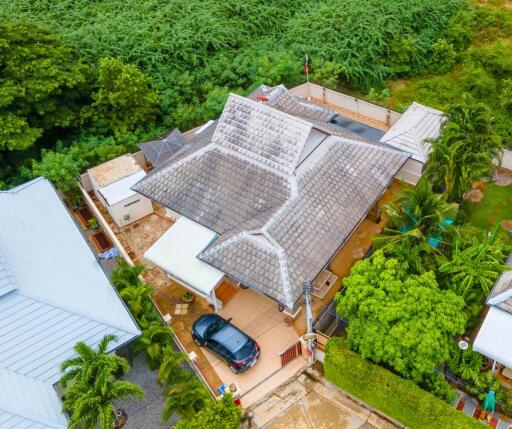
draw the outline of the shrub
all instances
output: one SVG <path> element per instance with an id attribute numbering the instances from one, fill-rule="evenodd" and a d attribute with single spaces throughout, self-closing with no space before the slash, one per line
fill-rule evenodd
<path id="1" fill-rule="evenodd" d="M 347 340 L 340 338 L 332 338 L 327 345 L 324 368 L 327 379 L 358 398 L 412 428 L 417 429 L 447 428 L 454 429 L 485 428 L 485 425 L 462 413 L 419 387 L 412 382 L 401 378 L 387 370 L 368 361 L 349 349 Z"/>
<path id="2" fill-rule="evenodd" d="M 440 73 L 444 73 L 452 69 L 457 59 L 457 55 L 454 48 L 452 44 L 445 39 L 439 39 L 433 46 L 433 62 L 437 68 L 433 71 Z"/>
<path id="3" fill-rule="evenodd" d="M 220 400 L 214 401 L 209 401 L 207 405 L 192 418 L 179 420 L 174 429 L 238 429 L 240 424 L 241 415 L 241 411 L 234 403 L 232 398 L 229 394 L 224 396 Z"/>
<path id="4" fill-rule="evenodd" d="M 464 71 L 461 77 L 462 88 L 466 91 L 472 94 L 475 98 L 479 100 L 493 98 L 496 91 L 496 82 L 482 67 L 467 67 Z"/>

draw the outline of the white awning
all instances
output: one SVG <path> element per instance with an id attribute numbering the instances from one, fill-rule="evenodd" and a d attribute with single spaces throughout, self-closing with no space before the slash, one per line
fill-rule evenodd
<path id="1" fill-rule="evenodd" d="M 490 307 L 488 312 L 475 340 L 473 345 L 473 349 L 486 356 L 505 365 L 512 369 L 512 314 L 496 307 Z"/>
<path id="2" fill-rule="evenodd" d="M 99 191 L 109 206 L 113 206 L 113 205 L 130 197 L 137 193 L 131 189 L 132 186 L 146 176 L 146 174 L 143 170 L 136 173 L 121 179 L 102 188 L 99 188 Z"/>
<path id="3" fill-rule="evenodd" d="M 165 271 L 172 277 L 184 285 L 196 291 L 203 296 L 209 296 L 211 292 L 223 279 L 224 273 L 197 258 L 198 254 L 206 248 L 217 236 L 215 232 L 183 216 L 178 219 L 176 223 L 167 230 L 154 245 L 147 250 L 144 257 Z"/>

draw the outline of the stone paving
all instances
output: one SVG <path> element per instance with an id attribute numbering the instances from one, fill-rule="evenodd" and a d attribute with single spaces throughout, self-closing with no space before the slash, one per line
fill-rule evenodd
<path id="1" fill-rule="evenodd" d="M 247 410 L 242 426 L 246 429 L 357 429 L 396 429 L 401 427 L 364 404 L 354 400 L 325 379 L 320 372 L 312 368 L 309 368 L 279 387 Z"/>

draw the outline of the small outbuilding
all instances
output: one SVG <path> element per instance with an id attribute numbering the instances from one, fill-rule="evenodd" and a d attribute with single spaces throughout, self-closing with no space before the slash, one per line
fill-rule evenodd
<path id="1" fill-rule="evenodd" d="M 133 156 L 128 154 L 119 157 L 87 170 L 95 195 L 108 212 L 116 224 L 121 227 L 136 221 L 152 213 L 153 209 L 151 200 L 133 191 L 131 187 L 136 183 L 146 176 L 146 173 Z"/>

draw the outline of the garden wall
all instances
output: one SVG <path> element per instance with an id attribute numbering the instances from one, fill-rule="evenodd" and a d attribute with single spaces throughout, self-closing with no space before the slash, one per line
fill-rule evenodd
<path id="1" fill-rule="evenodd" d="M 404 379 L 381 367 L 370 362 L 348 348 L 348 341 L 344 338 L 337 337 L 330 340 L 326 348 L 324 368 L 326 378 L 339 387 L 373 407 L 378 409 L 409 427 L 413 429 L 423 429 L 444 428 L 457 429 L 486 428 L 487 426 L 457 410 L 446 403 L 425 391 L 412 382 Z"/>
<path id="2" fill-rule="evenodd" d="M 512 152 L 511 150 L 505 149 L 503 153 L 503 156 L 501 165 L 502 167 L 507 169 L 512 170 Z"/>
<path id="3" fill-rule="evenodd" d="M 380 106 L 353 97 L 312 83 L 306 83 L 290 89 L 290 92 L 298 97 L 308 99 L 306 98 L 311 97 L 322 101 L 370 118 L 380 122 L 385 123 L 390 127 L 400 118 L 401 114 Z"/>

